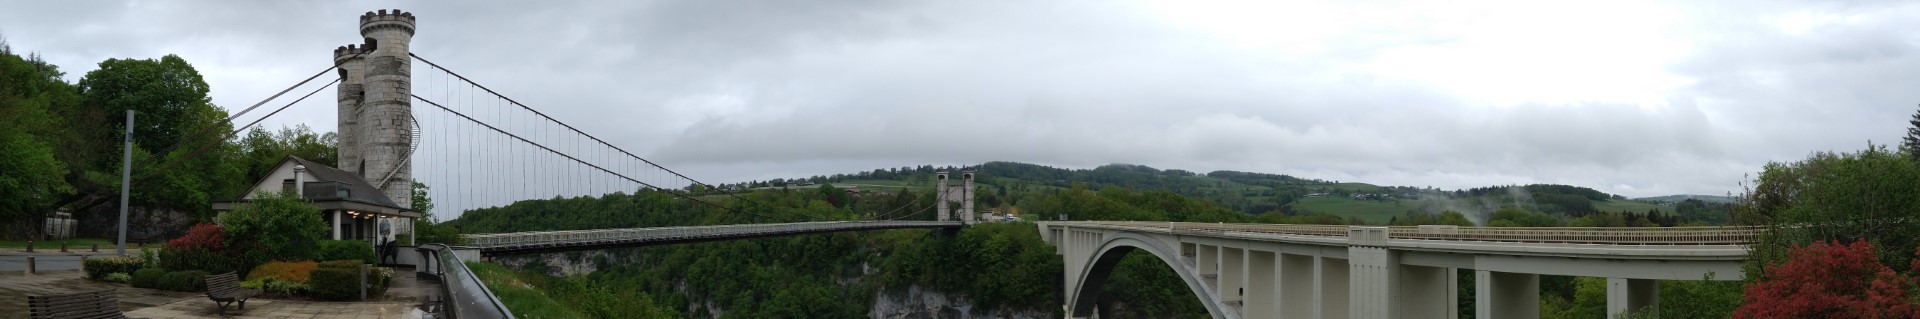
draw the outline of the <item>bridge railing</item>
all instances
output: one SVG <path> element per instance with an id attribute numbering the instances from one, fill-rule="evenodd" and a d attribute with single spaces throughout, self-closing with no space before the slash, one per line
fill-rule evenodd
<path id="1" fill-rule="evenodd" d="M 915 221 L 834 221 L 830 222 L 819 222 L 663 227 L 529 232 L 465 235 L 469 245 L 489 249 L 505 249 L 627 242 L 661 241 L 748 236 L 763 234 L 773 234 L 820 231 L 915 227 L 927 227 L 957 225 L 957 222 Z"/>
<path id="2" fill-rule="evenodd" d="M 453 318 L 515 318 L 512 314 L 489 288 L 485 286 L 457 254 L 454 247 L 438 244 L 419 245 L 419 249 L 430 253 L 421 270 L 430 273 L 441 280 L 448 315 Z"/>
<path id="3" fill-rule="evenodd" d="M 1388 239 L 1554 243 L 1631 245 L 1738 245 L 1752 243 L 1762 231 L 1761 227 L 1747 226 L 1688 227 L 1644 227 L 1622 228 L 1593 227 L 1468 227 L 1427 225 L 1423 226 L 1388 226 Z M 1078 227 L 1094 227 L 1156 231 L 1172 233 L 1205 233 L 1224 234 L 1229 233 L 1335 237 L 1346 238 L 1351 226 L 1332 225 L 1250 224 L 1111 221 L 1081 221 L 1077 222 L 1051 222 L 1057 224 Z"/>

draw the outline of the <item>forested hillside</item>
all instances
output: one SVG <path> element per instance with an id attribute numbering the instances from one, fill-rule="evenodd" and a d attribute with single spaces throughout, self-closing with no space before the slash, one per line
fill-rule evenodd
<path id="1" fill-rule="evenodd" d="M 107 58 L 72 84 L 63 79 L 67 72 L 25 50 L 17 51 L 0 36 L 0 173 L 0 225 L 5 225 L 0 239 L 39 238 L 43 218 L 65 212 L 80 219 L 80 236 L 107 237 L 119 193 L 126 111 L 135 111 L 132 159 L 134 184 L 131 241 L 178 237 L 194 220 L 207 220 L 210 200 L 231 199 L 283 157 L 292 154 L 331 164 L 334 152 L 333 133 L 316 133 L 304 127 L 283 128 L 276 133 L 255 127 L 242 136 L 226 136 L 234 127 L 227 122 L 228 110 L 211 103 L 208 94 L 212 89 L 185 58 L 173 55 L 145 59 Z"/>
<path id="2" fill-rule="evenodd" d="M 1061 214 L 1073 219 L 1071 212 L 1038 208 L 1041 203 L 1031 200 L 1037 194 L 1077 187 L 1100 191 L 1116 187 L 1128 192 L 1159 191 L 1248 215 L 1330 215 L 1346 220 L 1342 223 L 1390 224 L 1406 215 L 1437 215 L 1450 210 L 1482 224 L 1499 208 L 1512 207 L 1570 218 L 1578 218 L 1598 213 L 1619 215 L 1628 222 L 1645 218 L 1649 225 L 1715 225 L 1727 223 L 1727 202 L 1677 199 L 1671 202 L 1633 200 L 1585 187 L 1548 184 L 1491 186 L 1454 190 L 1306 179 L 1286 175 L 1229 171 L 1217 171 L 1201 174 L 1179 169 L 1162 170 L 1140 165 L 1114 164 L 1088 169 L 1065 169 L 1025 163 L 995 161 L 969 167 L 980 174 L 976 184 L 980 207 L 999 212 L 1036 212 L 1051 220 Z M 886 190 L 906 188 L 930 189 L 937 170 L 959 171 L 963 168 L 926 166 L 890 168 L 847 174 L 838 174 L 721 185 L 721 189 L 736 191 L 806 187 L 828 184 Z"/>

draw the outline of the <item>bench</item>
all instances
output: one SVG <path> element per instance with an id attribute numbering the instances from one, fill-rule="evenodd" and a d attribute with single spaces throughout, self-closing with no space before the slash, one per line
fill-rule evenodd
<path id="1" fill-rule="evenodd" d="M 92 318 L 127 318 L 121 311 L 114 289 L 96 291 L 38 296 L 28 296 L 29 303 L 28 308 L 29 318 L 38 319 Z"/>
<path id="2" fill-rule="evenodd" d="M 237 303 L 239 310 L 244 310 L 245 300 L 262 292 L 256 289 L 245 289 L 238 286 L 239 281 L 236 273 L 230 272 L 205 277 L 206 291 L 207 296 L 219 306 L 219 314 L 224 318 L 227 305 Z"/>

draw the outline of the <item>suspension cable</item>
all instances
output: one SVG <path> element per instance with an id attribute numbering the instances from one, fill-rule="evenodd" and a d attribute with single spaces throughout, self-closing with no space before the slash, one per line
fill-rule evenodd
<path id="1" fill-rule="evenodd" d="M 617 173 L 595 164 L 588 163 L 575 156 L 561 152 L 553 148 L 527 139 L 478 120 L 433 101 L 417 95 L 412 95 L 413 98 L 421 101 L 491 130 L 530 145 L 600 171 L 649 187 L 662 190 L 671 195 L 737 213 L 749 214 L 761 217 L 778 220 L 773 217 L 748 211 L 743 211 L 726 206 L 710 202 L 653 185 L 647 182 L 638 180 L 623 174 Z"/>
<path id="2" fill-rule="evenodd" d="M 660 170 L 671 174 L 680 178 L 705 187 L 712 188 L 712 185 L 698 181 L 678 172 L 668 169 L 661 165 L 641 157 L 582 131 L 517 101 L 505 96 L 425 58 L 410 52 L 410 56 L 458 79 L 521 108 L 531 112 L 602 145 L 617 151 L 629 157 L 646 163 Z M 729 193 L 724 194 L 740 200 L 768 208 L 778 210 L 778 208 L 770 205 Z"/>

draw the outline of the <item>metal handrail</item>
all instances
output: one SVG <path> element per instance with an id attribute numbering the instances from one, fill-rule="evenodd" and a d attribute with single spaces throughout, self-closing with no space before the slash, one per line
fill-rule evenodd
<path id="1" fill-rule="evenodd" d="M 1638 245 L 1743 245 L 1753 243 L 1764 229 L 1756 226 L 1654 227 L 1468 227 L 1427 225 L 1429 226 L 1386 226 L 1388 239 L 1508 242 Z M 1048 223 L 1061 226 L 1162 231 L 1169 233 L 1222 233 L 1226 232 L 1282 235 L 1347 237 L 1350 226 L 1334 225 L 1250 224 L 1107 221 L 1067 221 Z"/>
<path id="2" fill-rule="evenodd" d="M 426 244 L 419 247 L 432 249 L 438 257 L 440 275 L 448 314 L 455 318 L 504 318 L 513 319 L 513 315 L 491 290 L 474 274 L 454 252 L 452 247 L 440 244 Z"/>

